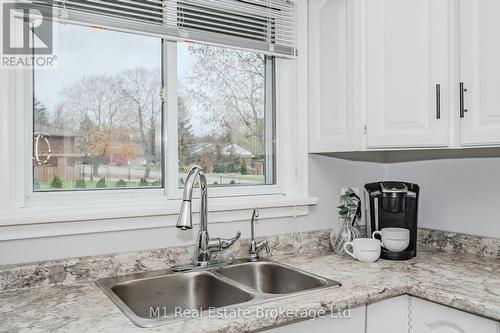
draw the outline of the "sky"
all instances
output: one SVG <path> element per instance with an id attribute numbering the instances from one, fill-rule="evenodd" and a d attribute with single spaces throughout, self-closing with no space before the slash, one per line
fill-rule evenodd
<path id="1" fill-rule="evenodd" d="M 141 36 L 105 30 L 96 29 L 68 24 L 57 24 L 56 31 L 55 54 L 57 58 L 56 69 L 36 69 L 34 77 L 35 95 L 39 97 L 52 114 L 59 101 L 59 97 L 63 87 L 85 77 L 106 74 L 115 74 L 125 70 L 140 66 L 150 69 L 159 68 L 159 55 L 161 51 L 161 40 L 158 38 Z"/>
<path id="2" fill-rule="evenodd" d="M 58 23 L 55 29 L 55 54 L 57 58 L 56 68 L 48 69 L 36 69 L 34 77 L 35 96 L 47 107 L 50 114 L 54 113 L 60 101 L 60 96 L 64 87 L 73 83 L 84 77 L 99 75 L 113 75 L 137 67 L 143 67 L 147 69 L 158 69 L 161 65 L 161 38 L 145 36 L 68 24 Z M 187 44 L 179 43 L 177 64 L 178 68 L 177 74 L 180 82 L 185 82 L 187 76 L 191 69 L 192 63 Z M 202 134 L 202 127 L 200 121 L 192 120 L 193 131 Z"/>

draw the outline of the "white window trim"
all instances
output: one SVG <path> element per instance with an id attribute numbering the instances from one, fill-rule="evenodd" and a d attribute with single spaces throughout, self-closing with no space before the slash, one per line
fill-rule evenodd
<path id="1" fill-rule="evenodd" d="M 175 186 L 178 182 L 178 151 L 177 140 L 168 140 L 168 135 L 170 134 L 177 138 L 178 125 L 177 98 L 177 78 L 175 74 L 177 73 L 177 50 L 176 46 L 177 42 L 171 41 L 167 41 L 164 45 L 163 51 L 166 55 L 168 61 L 166 61 L 166 72 L 164 76 L 167 80 L 165 87 L 167 94 L 167 107 L 166 122 L 164 130 L 167 136 L 164 144 L 165 150 L 164 152 L 166 169 L 166 197 L 170 199 L 182 199 L 183 189 Z M 248 195 L 259 195 L 284 194 L 281 188 L 279 176 L 275 178 L 276 182 L 272 185 L 255 185 L 216 187 L 210 187 L 209 192 L 211 197 L 228 197 Z M 276 148 L 276 156 L 278 156 L 280 148 Z M 275 163 L 278 164 L 278 159 L 277 157 Z M 170 187 L 169 184 L 176 184 Z M 269 140 L 265 140 L 267 145 Z"/>
<path id="2" fill-rule="evenodd" d="M 61 193 L 27 193 L 32 158 L 25 153 L 30 130 L 26 125 L 27 105 L 30 101 L 25 94 L 31 94 L 25 87 L 26 77 L 31 71 L 16 69 L 1 69 L 0 80 L 8 88 L 0 90 L 0 97 L 9 107 L 0 109 L 0 121 L 9 127 L 0 135 L 8 142 L 0 146 L 4 150 L 0 164 L 0 174 L 12 176 L 10 181 L 3 181 L 8 186 L 0 192 L 0 239 L 14 239 L 68 234 L 149 228 L 172 225 L 172 219 L 177 214 L 179 206 L 178 191 L 161 195 L 162 189 L 112 191 Z M 246 186 L 239 188 L 209 188 L 209 222 L 225 222 L 248 218 L 250 208 L 263 207 L 262 218 L 296 216 L 308 214 L 308 206 L 316 204 L 318 199 L 308 197 L 307 90 L 307 0 L 298 0 L 298 19 L 297 38 L 300 55 L 293 61 L 276 59 L 276 94 L 277 185 Z M 168 119 L 166 123 L 177 127 L 177 123 Z M 169 142 L 168 138 L 164 147 L 168 149 Z M 167 175 L 173 166 L 167 166 Z M 54 227 L 56 223 L 62 228 Z M 170 155 L 167 160 L 172 160 Z"/>

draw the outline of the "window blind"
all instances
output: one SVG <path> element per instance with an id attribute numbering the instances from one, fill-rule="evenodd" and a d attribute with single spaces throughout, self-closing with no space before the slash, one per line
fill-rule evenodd
<path id="1" fill-rule="evenodd" d="M 57 17 L 67 20 L 100 25 L 104 27 L 135 31 L 158 35 L 168 39 L 188 41 L 218 45 L 251 50 L 282 57 L 292 57 L 296 55 L 296 6 L 294 2 L 287 0 L 22 0 L 26 6 L 33 6 L 41 10 L 55 10 Z"/>

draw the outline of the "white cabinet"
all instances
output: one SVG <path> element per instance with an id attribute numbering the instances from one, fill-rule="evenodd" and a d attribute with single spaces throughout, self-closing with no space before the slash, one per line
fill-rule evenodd
<path id="1" fill-rule="evenodd" d="M 359 306 L 361 307 L 354 308 L 350 310 L 350 318 L 331 317 L 328 313 L 325 317 L 312 320 L 308 320 L 267 330 L 264 332 L 277 333 L 301 333 L 305 332 L 324 333 L 330 333 L 334 332 L 343 333 L 365 333 L 365 316 L 366 306 Z"/>
<path id="2" fill-rule="evenodd" d="M 467 90 L 464 94 L 464 108 L 468 110 L 461 120 L 461 143 L 466 146 L 500 144 L 500 39 L 498 35 L 500 28 L 500 0 L 460 0 L 460 72 L 461 80 Z"/>
<path id="3" fill-rule="evenodd" d="M 309 67 L 309 152 L 345 151 L 354 150 L 353 113 L 348 111 L 348 103 L 347 48 L 347 0 L 309 0 L 308 37 Z"/>
<path id="4" fill-rule="evenodd" d="M 399 333 L 408 332 L 408 309 L 410 296 L 406 295 L 402 295 L 397 297 L 378 302 L 367 306 L 367 315 L 366 320 L 367 322 L 366 333 Z"/>
<path id="5" fill-rule="evenodd" d="M 311 153 L 395 149 L 434 148 L 456 148 L 478 146 L 500 146 L 500 39 L 497 34 L 500 29 L 500 0 L 309 0 L 309 29 L 308 33 L 309 75 L 309 150 Z M 465 88 L 460 95 L 460 81 Z"/>
<path id="6" fill-rule="evenodd" d="M 449 81 L 449 51 L 448 42 L 450 9 L 448 0 L 367 0 L 366 5 L 366 102 L 367 148 L 423 147 L 428 146 L 447 146 L 449 139 L 448 103 Z"/>
<path id="7" fill-rule="evenodd" d="M 420 333 L 500 333 L 500 328 L 498 322 L 434 303 L 405 295 L 375 303 L 367 306 L 366 333 L 401 333 L 405 332 Z"/>
<path id="8" fill-rule="evenodd" d="M 412 322 L 413 332 L 418 333 L 498 333 L 498 323 L 494 321 L 477 316 L 461 311 L 412 297 Z"/>
<path id="9" fill-rule="evenodd" d="M 322 318 L 304 321 L 270 329 L 264 332 L 277 333 L 300 333 L 304 332 L 325 333 L 337 332 L 342 333 L 403 333 L 407 332 L 418 333 L 500 333 L 500 323 L 495 321 L 417 298 L 403 295 L 372 304 L 351 309 L 349 318 L 333 317 L 327 315 Z"/>

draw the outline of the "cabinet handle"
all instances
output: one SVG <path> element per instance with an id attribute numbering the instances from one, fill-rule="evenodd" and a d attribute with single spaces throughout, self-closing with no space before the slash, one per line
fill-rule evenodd
<path id="1" fill-rule="evenodd" d="M 464 88 L 464 83 L 462 82 L 460 82 L 460 118 L 464 118 L 465 117 L 465 113 L 468 111 L 464 106 L 464 92 L 467 92 L 467 90 L 468 89 Z"/>
<path id="2" fill-rule="evenodd" d="M 441 119 L 441 104 L 440 100 L 441 100 L 440 88 L 440 84 L 436 84 L 436 119 Z"/>

